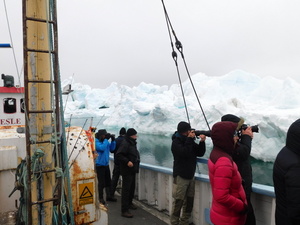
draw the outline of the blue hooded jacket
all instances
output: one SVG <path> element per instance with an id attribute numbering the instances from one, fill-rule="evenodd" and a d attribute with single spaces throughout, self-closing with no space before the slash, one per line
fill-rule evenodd
<path id="1" fill-rule="evenodd" d="M 98 154 L 98 156 L 96 160 L 96 166 L 108 166 L 109 164 L 109 153 L 114 151 L 116 147 L 116 141 L 109 142 L 108 139 L 103 139 L 105 140 L 101 141 L 97 138 L 95 140 L 96 150 Z"/>

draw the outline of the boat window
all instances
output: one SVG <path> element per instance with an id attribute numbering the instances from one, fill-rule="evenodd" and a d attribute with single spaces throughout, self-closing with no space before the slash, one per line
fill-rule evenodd
<path id="1" fill-rule="evenodd" d="M 16 113 L 16 99 L 14 98 L 4 98 L 3 102 L 4 104 L 4 113 Z"/>
<path id="2" fill-rule="evenodd" d="M 25 102 L 24 98 L 21 98 L 20 101 L 21 113 L 24 113 L 25 111 Z"/>

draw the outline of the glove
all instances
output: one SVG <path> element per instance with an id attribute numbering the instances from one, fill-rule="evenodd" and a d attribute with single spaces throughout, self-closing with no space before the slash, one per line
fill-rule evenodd
<path id="1" fill-rule="evenodd" d="M 111 141 L 115 141 L 115 136 L 113 135 L 111 135 Z"/>
<path id="2" fill-rule="evenodd" d="M 105 135 L 105 139 L 110 139 L 111 136 L 110 133 L 108 133 Z"/>

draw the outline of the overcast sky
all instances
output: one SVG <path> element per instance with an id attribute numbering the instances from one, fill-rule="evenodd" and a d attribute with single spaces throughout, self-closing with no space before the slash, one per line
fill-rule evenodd
<path id="1" fill-rule="evenodd" d="M 106 88 L 112 81 L 132 87 L 144 82 L 160 85 L 170 85 L 178 82 L 176 68 L 171 55 L 171 47 L 162 5 L 160 0 L 58 0 L 58 7 L 59 47 L 60 67 L 62 79 L 74 76 L 75 82 L 87 84 L 94 88 Z M 291 77 L 300 83 L 300 31 L 299 27 L 300 17 L 300 0 L 164 0 L 171 21 L 178 38 L 182 42 L 185 58 L 191 75 L 202 72 L 210 76 L 221 76 L 235 69 L 239 69 L 262 76 L 272 76 L 280 78 Z M 21 72 L 22 64 L 22 33 L 21 0 L 5 0 L 19 69 Z M 15 75 L 16 70 L 11 49 L 0 49 L 0 73 Z M 4 8 L 4 0 L 0 0 L 0 43 L 6 43 L 10 42 Z M 178 58 L 180 72 L 184 81 L 187 77 L 182 61 Z"/>

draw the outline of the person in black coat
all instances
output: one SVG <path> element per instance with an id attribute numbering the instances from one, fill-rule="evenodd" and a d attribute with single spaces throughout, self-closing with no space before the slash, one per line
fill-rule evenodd
<path id="1" fill-rule="evenodd" d="M 115 190 L 116 192 L 116 187 L 117 187 L 120 175 L 120 166 L 116 156 L 118 149 L 123 141 L 125 137 L 126 131 L 127 130 L 123 127 L 122 127 L 119 132 L 119 136 L 115 139 L 116 143 L 116 147 L 114 153 L 114 167 L 112 175 L 111 186 L 111 194 L 112 198 L 114 198 Z"/>
<path id="2" fill-rule="evenodd" d="M 137 145 L 136 138 L 137 140 L 137 132 L 134 128 L 129 128 L 126 133 L 124 141 L 121 144 L 118 150 L 117 155 L 117 159 L 120 164 L 120 170 L 122 177 L 122 185 L 121 208 L 121 216 L 128 218 L 132 218 L 133 216 L 129 210 L 130 209 L 136 209 L 136 206 L 132 203 L 133 199 L 135 190 L 135 184 L 136 174 L 139 170 L 140 159 L 140 155 L 136 145 Z"/>
<path id="3" fill-rule="evenodd" d="M 273 168 L 273 178 L 276 198 L 276 202 L 275 221 L 277 225 L 300 225 L 300 118 L 293 123 L 291 125 L 288 130 L 286 140 L 286 144 L 281 150 L 278 154 L 275 160 Z"/>
<path id="4" fill-rule="evenodd" d="M 245 130 L 243 128 L 240 132 L 240 135 L 234 152 L 232 156 L 234 162 L 238 165 L 238 170 L 243 180 L 243 186 L 245 191 L 248 204 L 248 210 L 247 217 L 245 225 L 256 225 L 256 220 L 253 207 L 251 203 L 252 183 L 253 183 L 252 172 L 252 168 L 250 160 L 251 151 L 253 135 L 252 129 L 249 125 Z M 221 121 L 228 121 L 236 123 L 240 125 L 240 126 L 244 123 L 244 119 L 236 116 L 232 114 L 227 114 L 221 117 Z"/>
<path id="5" fill-rule="evenodd" d="M 204 155 L 206 150 L 205 142 L 206 136 L 204 135 L 200 135 L 200 142 L 198 143 L 195 142 L 196 135 L 195 134 L 195 130 L 191 128 L 190 124 L 182 121 L 177 125 L 177 130 L 172 137 L 172 144 L 171 148 L 174 160 L 173 163 L 173 192 L 172 190 L 173 198 L 173 205 L 172 212 L 170 217 L 170 221 L 172 225 L 189 224 L 189 219 L 191 215 L 193 207 L 195 188 L 195 183 L 194 176 L 196 168 L 197 161 L 197 157 L 200 157 Z"/>

